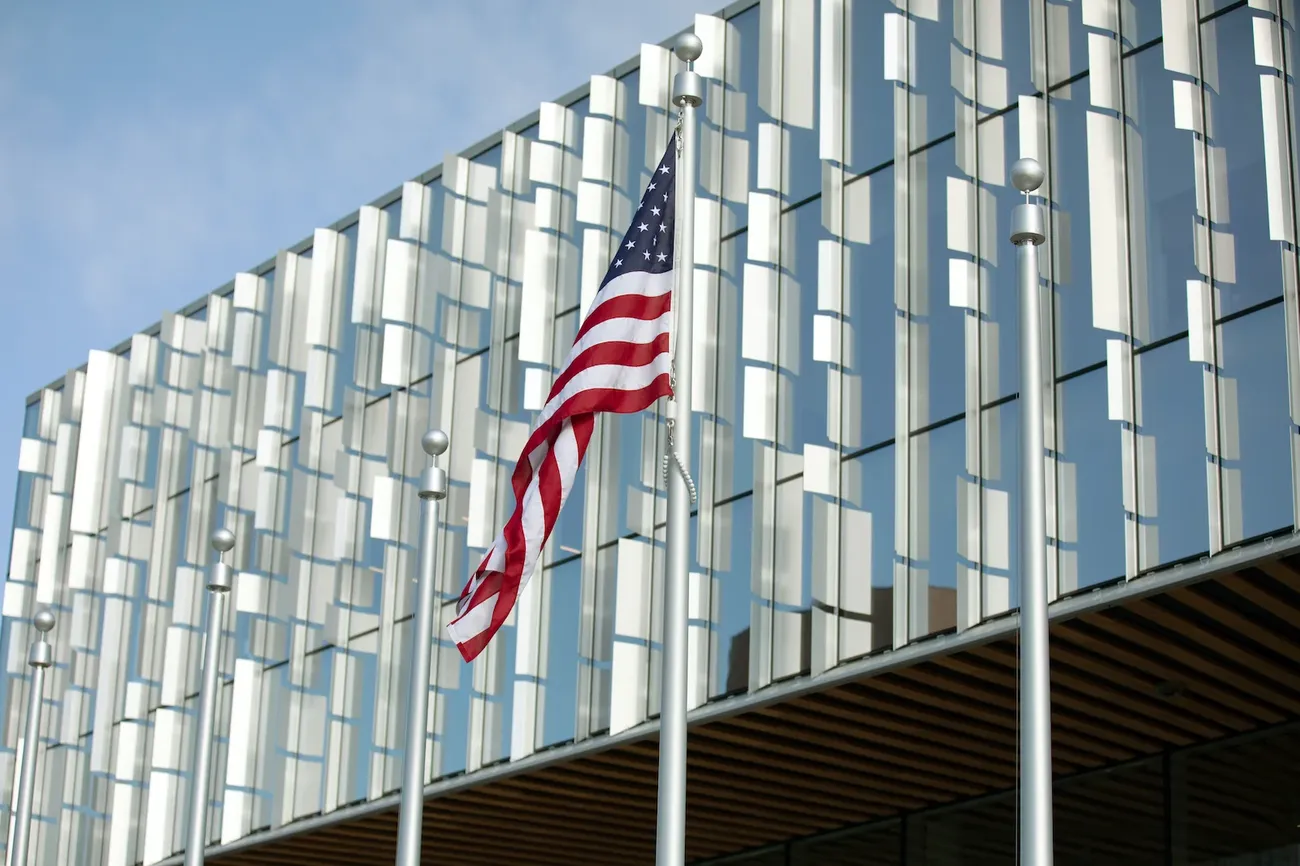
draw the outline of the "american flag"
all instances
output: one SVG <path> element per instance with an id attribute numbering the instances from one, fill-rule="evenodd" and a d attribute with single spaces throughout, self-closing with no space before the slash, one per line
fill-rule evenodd
<path id="1" fill-rule="evenodd" d="M 645 191 L 639 207 L 583 322 L 511 478 L 516 505 L 504 528 L 463 589 L 448 631 L 467 663 L 477 657 L 506 620 L 532 574 L 570 492 L 589 443 L 597 412 L 636 413 L 671 393 L 670 308 L 674 276 L 674 186 L 677 136 L 673 136 Z"/>

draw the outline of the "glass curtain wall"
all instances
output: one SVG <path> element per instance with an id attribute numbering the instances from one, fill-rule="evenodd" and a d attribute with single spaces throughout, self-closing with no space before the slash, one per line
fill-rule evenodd
<path id="1" fill-rule="evenodd" d="M 1295 525 L 1300 343 L 1296 333 L 1294 12 L 1289 5 L 1201 0 L 1104 4 L 1027 0 L 768 0 L 693 21 L 705 44 L 697 237 L 696 438 L 689 446 L 702 495 L 692 525 L 690 705 L 694 706 L 975 624 L 1017 606 L 1018 439 L 1024 423 L 1044 423 L 1049 447 L 1049 560 L 1054 598 L 1230 547 Z M 636 62 L 507 130 L 484 153 L 458 157 L 214 293 L 38 393 L 27 409 L 4 603 L 0 803 L 11 803 L 32 612 L 53 604 L 61 620 L 47 689 L 37 863 L 131 864 L 177 851 L 189 781 L 210 528 L 226 524 L 237 533 L 212 804 L 213 843 L 391 793 L 400 781 L 422 432 L 439 425 L 451 434 L 438 570 L 443 615 L 430 689 L 429 780 L 634 726 L 658 714 L 663 592 L 663 409 L 601 420 L 564 514 L 514 615 L 480 660 L 465 666 L 442 630 L 452 601 L 511 510 L 508 476 L 674 122 L 668 90 L 679 63 L 666 47 L 645 44 Z M 1009 165 L 1036 156 L 1049 171 L 1039 197 L 1050 223 L 1042 270 L 1054 388 L 1042 419 L 1020 417 Z"/>
<path id="2" fill-rule="evenodd" d="M 1054 861 L 1063 866 L 1090 866 L 1101 863 L 1129 866 L 1291 866 L 1300 860 L 1300 796 L 1293 785 L 1294 768 L 1300 760 L 1300 727 L 1292 725 L 1271 731 L 1175 752 L 1058 781 L 1054 793 Z M 702 862 L 698 866 L 988 866 L 1014 862 L 1017 828 L 1015 791 L 863 826 L 836 831 L 726 858 Z"/>

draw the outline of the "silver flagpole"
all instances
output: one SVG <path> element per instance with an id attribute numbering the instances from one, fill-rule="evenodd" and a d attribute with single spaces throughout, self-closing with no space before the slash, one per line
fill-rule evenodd
<path id="1" fill-rule="evenodd" d="M 417 586 L 417 605 L 411 634 L 410 671 L 404 775 L 399 818 L 396 866 L 419 866 L 421 859 L 423 795 L 425 783 L 426 743 L 428 700 L 435 607 L 438 504 L 447 494 L 447 473 L 435 462 L 449 447 L 449 438 L 442 430 L 431 430 L 422 437 L 421 446 L 433 462 L 423 473 L 418 495 L 425 503 L 422 518 L 422 535 Z"/>
<path id="2" fill-rule="evenodd" d="M 1041 327 L 1041 296 L 1038 248 L 1045 240 L 1045 224 L 1042 209 L 1028 200 L 1030 193 L 1041 187 L 1045 172 L 1035 159 L 1020 159 L 1011 167 L 1012 183 L 1027 199 L 1014 208 L 1011 225 L 1011 241 L 1016 247 L 1020 302 L 1020 395 L 1022 419 L 1021 484 L 1021 587 L 1019 627 L 1021 678 L 1020 725 L 1020 863 L 1024 866 L 1050 866 L 1053 862 L 1053 831 L 1050 684 L 1047 599 L 1045 451 L 1043 417 L 1044 361 Z"/>
<path id="3" fill-rule="evenodd" d="M 668 449 L 679 464 L 668 473 L 666 588 L 663 622 L 663 665 L 660 719 L 657 851 L 657 866 L 685 866 L 689 580 L 690 568 L 690 517 L 695 487 L 687 476 L 692 442 L 691 398 L 693 369 L 693 244 L 696 173 L 696 112 L 704 96 L 703 80 L 691 67 L 702 53 L 702 41 L 694 34 L 681 35 L 674 52 L 688 67 L 675 76 L 672 101 L 683 111 L 676 183 L 676 243 L 674 267 L 677 276 L 672 300 L 675 328 L 675 367 L 674 398 L 670 405 Z"/>
<path id="4" fill-rule="evenodd" d="M 222 557 L 235 546 L 235 535 L 229 530 L 221 527 L 212 533 L 210 543 L 217 556 L 210 570 L 206 587 L 208 591 L 208 612 L 204 642 L 204 654 L 198 725 L 195 742 L 194 769 L 190 794 L 190 809 L 184 866 L 203 866 L 207 841 L 207 819 L 209 804 L 209 786 L 216 711 L 218 703 L 218 686 L 225 598 L 232 585 L 230 567 Z"/>
<path id="5" fill-rule="evenodd" d="M 52 648 L 44 636 L 56 626 L 55 616 L 47 609 L 40 609 L 33 619 L 33 625 L 39 634 L 29 649 L 28 663 L 31 669 L 28 711 L 24 733 L 20 775 L 12 845 L 8 862 L 10 866 L 27 866 L 38 758 L 45 672 L 52 664 Z"/>

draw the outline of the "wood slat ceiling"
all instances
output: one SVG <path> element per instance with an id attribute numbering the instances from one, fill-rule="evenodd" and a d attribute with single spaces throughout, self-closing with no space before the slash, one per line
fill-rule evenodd
<path id="1" fill-rule="evenodd" d="M 1016 781 L 1017 645 L 1013 637 L 691 728 L 689 740 L 688 855 L 700 859 L 1013 788 Z M 1300 562 L 1278 560 L 1052 625 L 1053 755 L 1056 774 L 1071 774 L 1300 718 Z M 651 738 L 482 784 L 425 803 L 425 861 L 440 864 L 653 864 L 656 814 L 657 741 Z M 207 859 L 222 866 L 311 862 L 325 866 L 388 864 L 394 860 L 396 811 L 369 816 Z M 1162 812 L 1162 788 L 1135 783 L 1129 775 L 1117 780 L 1114 790 L 1088 785 L 1058 794 L 1058 840 L 1072 822 L 1109 809 L 1118 823 Z M 1015 800 L 1006 795 L 962 818 L 972 826 L 960 835 L 964 863 L 1008 862 Z M 1082 862 L 1151 862 L 1152 852 L 1131 840 L 1108 850 L 1100 841 Z M 828 839 L 808 863 L 867 863 L 860 853 L 839 855 Z M 1234 817 L 1218 811 L 1206 821 L 1252 821 L 1249 809 Z M 894 862 L 883 846 L 876 858 L 882 864 Z M 1223 786 L 1250 784 L 1225 774 Z M 926 844 L 945 845 L 939 833 Z"/>

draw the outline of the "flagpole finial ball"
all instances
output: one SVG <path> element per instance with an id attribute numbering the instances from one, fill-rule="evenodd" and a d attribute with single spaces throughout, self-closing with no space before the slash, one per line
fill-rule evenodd
<path id="1" fill-rule="evenodd" d="M 50 632 L 55 627 L 56 621 L 54 614 L 47 608 L 41 608 L 35 615 L 33 619 L 33 624 L 37 631 L 43 634 Z"/>
<path id="2" fill-rule="evenodd" d="M 210 540 L 212 548 L 219 553 L 224 553 L 230 551 L 235 546 L 235 536 L 231 531 L 225 528 L 219 528 L 213 532 Z"/>
<path id="3" fill-rule="evenodd" d="M 702 55 L 703 47 L 702 42 L 698 36 L 693 33 L 685 33 L 679 37 L 674 48 L 677 57 L 684 62 L 691 63 L 697 60 Z"/>
<path id="4" fill-rule="evenodd" d="M 421 441 L 422 446 L 427 455 L 435 458 L 446 452 L 449 446 L 449 440 L 447 434 L 443 431 L 439 429 L 434 429 L 424 434 Z"/>
<path id="5" fill-rule="evenodd" d="M 1016 161 L 1011 168 L 1011 183 L 1019 192 L 1028 193 L 1038 189 L 1043 183 L 1045 176 L 1044 170 L 1039 162 L 1032 158 L 1024 158 Z"/>

